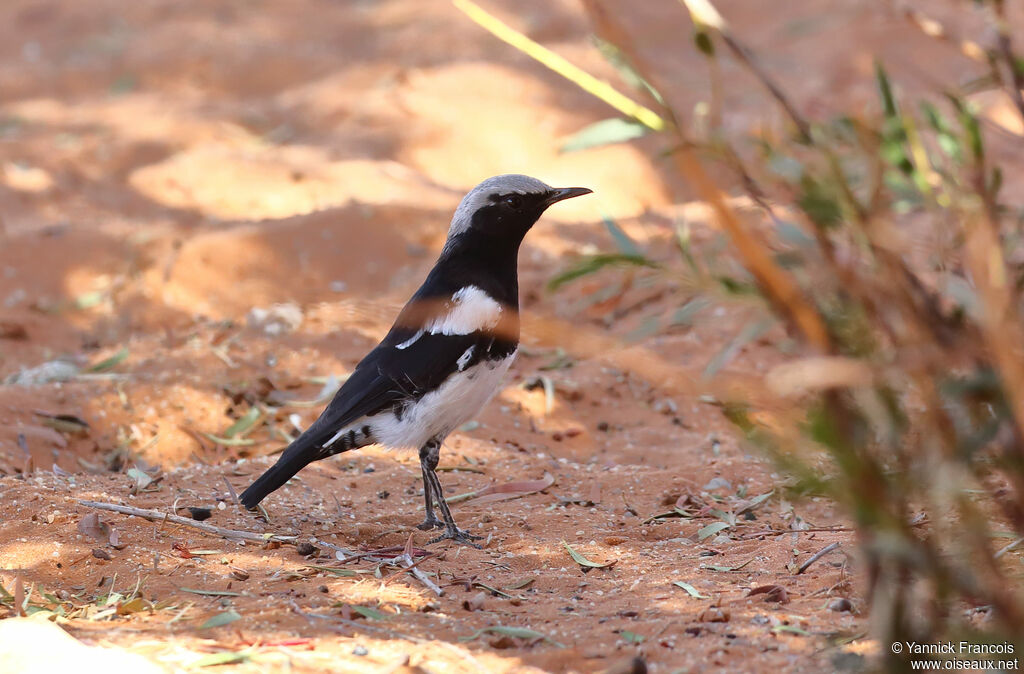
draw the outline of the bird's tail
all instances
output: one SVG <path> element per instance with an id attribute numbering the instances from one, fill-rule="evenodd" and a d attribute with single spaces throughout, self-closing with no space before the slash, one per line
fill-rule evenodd
<path id="1" fill-rule="evenodd" d="M 242 505 L 249 510 L 258 504 L 268 495 L 282 486 L 303 468 L 314 461 L 325 459 L 336 454 L 358 448 L 372 442 L 368 426 L 364 426 L 360 429 L 347 429 L 334 435 L 330 440 L 324 441 L 322 430 L 314 425 L 304 433 L 285 449 L 276 463 L 264 473 L 240 495 L 239 499 Z"/>
<path id="2" fill-rule="evenodd" d="M 289 456 L 287 450 L 274 465 L 264 473 L 240 495 L 239 500 L 245 508 L 252 509 L 268 495 L 282 486 L 310 462 L 308 458 L 300 455 Z"/>

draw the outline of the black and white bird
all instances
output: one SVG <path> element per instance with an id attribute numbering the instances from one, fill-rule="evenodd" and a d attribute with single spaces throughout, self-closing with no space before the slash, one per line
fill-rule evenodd
<path id="1" fill-rule="evenodd" d="M 360 362 L 318 419 L 285 449 L 277 462 L 240 495 L 243 506 L 253 508 L 309 463 L 375 443 L 391 448 L 418 448 L 424 488 L 426 516 L 419 529 L 445 528 L 445 532 L 430 543 L 447 538 L 467 543 L 476 538 L 456 526 L 435 471 L 442 442 L 454 430 L 471 419 L 496 392 L 517 351 L 519 338 L 517 257 L 521 241 L 544 211 L 555 202 L 591 193 L 587 188 L 553 188 L 529 176 L 511 174 L 488 178 L 467 194 L 455 211 L 441 255 L 421 286 L 408 302 L 383 340 Z M 442 520 L 435 515 L 435 505 L 440 511 Z"/>

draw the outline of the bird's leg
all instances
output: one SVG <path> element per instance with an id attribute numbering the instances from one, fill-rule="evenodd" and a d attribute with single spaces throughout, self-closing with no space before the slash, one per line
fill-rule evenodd
<path id="1" fill-rule="evenodd" d="M 458 528 L 443 495 L 443 491 L 435 470 L 439 461 L 440 442 L 436 440 L 430 440 L 420 451 L 421 464 L 425 485 L 425 491 L 441 511 L 445 533 L 428 542 L 428 545 L 445 539 L 476 546 L 471 542 L 481 538 Z M 437 522 L 432 505 L 428 503 L 427 520 L 419 527 L 425 529 L 428 523 Z"/>
<path id="2" fill-rule="evenodd" d="M 425 520 L 416 527 L 422 530 L 428 530 L 445 526 L 437 517 L 434 511 L 434 498 L 433 485 L 428 475 L 433 473 L 433 468 L 437 465 L 439 450 L 433 440 L 420 449 L 421 470 L 424 488 L 425 510 Z M 439 501 L 444 497 L 437 496 Z"/>

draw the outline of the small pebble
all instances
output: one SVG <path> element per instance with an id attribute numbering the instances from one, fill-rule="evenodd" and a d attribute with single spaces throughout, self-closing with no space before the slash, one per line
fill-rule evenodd
<path id="1" fill-rule="evenodd" d="M 831 611 L 838 612 L 849 612 L 853 609 L 852 604 L 847 598 L 835 598 L 829 602 L 828 607 Z"/>
<path id="2" fill-rule="evenodd" d="M 210 508 L 198 507 L 188 507 L 187 510 L 194 521 L 203 521 L 210 518 L 212 515 L 212 511 Z"/>
<path id="3" fill-rule="evenodd" d="M 352 651 L 353 655 L 360 656 L 365 656 L 368 654 L 368 650 L 364 646 L 358 645 Z"/>
<path id="4" fill-rule="evenodd" d="M 301 542 L 296 545 L 296 551 L 299 555 L 304 556 L 309 556 L 318 553 L 318 548 L 311 544 L 307 542 Z"/>

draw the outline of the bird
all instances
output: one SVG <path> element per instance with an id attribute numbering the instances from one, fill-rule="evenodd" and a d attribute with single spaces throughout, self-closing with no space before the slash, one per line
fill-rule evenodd
<path id="1" fill-rule="evenodd" d="M 252 483 L 239 497 L 241 504 L 250 510 L 312 462 L 372 444 L 394 449 L 418 449 L 425 500 L 425 520 L 417 527 L 422 530 L 445 529 L 429 545 L 446 539 L 471 545 L 480 538 L 460 529 L 452 516 L 436 472 L 442 444 L 449 434 L 473 418 L 499 389 L 500 382 L 515 357 L 519 342 L 518 252 L 523 239 L 547 208 L 558 202 L 592 193 L 584 187 L 554 188 L 537 179 L 516 173 L 489 177 L 466 194 L 455 211 L 440 255 L 419 288 L 400 312 L 388 333 L 357 365 L 318 418 L 284 449 L 277 462 Z"/>

